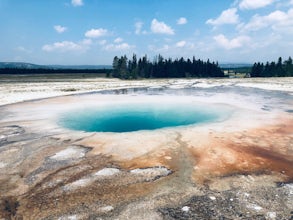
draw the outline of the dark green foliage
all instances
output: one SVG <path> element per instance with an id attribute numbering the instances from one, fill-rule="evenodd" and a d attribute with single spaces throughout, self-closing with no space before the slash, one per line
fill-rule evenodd
<path id="1" fill-rule="evenodd" d="M 205 62 L 199 59 L 197 61 L 194 56 L 192 60 L 188 59 L 186 61 L 183 57 L 179 59 L 172 60 L 171 58 L 165 59 L 160 55 L 156 56 L 152 62 L 149 61 L 146 55 L 141 58 L 137 59 L 135 53 L 130 61 L 125 55 L 118 58 L 116 55 L 113 60 L 113 67 L 112 76 L 115 77 L 125 79 L 150 78 L 173 78 L 196 77 L 224 77 L 224 74 L 218 65 L 218 63 L 211 62 L 208 60 Z"/>
<path id="2" fill-rule="evenodd" d="M 264 64 L 259 62 L 254 64 L 251 70 L 251 77 L 292 77 L 293 75 L 293 68 L 292 59 L 290 56 L 287 61 L 286 59 L 283 63 L 282 60 L 282 58 L 280 57 L 277 62 L 270 62 L 272 63 L 267 62 L 264 66 Z"/>

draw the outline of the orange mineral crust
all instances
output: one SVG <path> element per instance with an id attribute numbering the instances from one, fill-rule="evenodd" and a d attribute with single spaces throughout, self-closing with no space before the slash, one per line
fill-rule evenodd
<path id="1" fill-rule="evenodd" d="M 257 101 L 242 95 L 244 103 L 238 101 L 239 95 L 219 95 L 203 97 L 196 96 L 154 95 L 110 95 L 92 94 L 80 96 L 59 97 L 9 105 L 0 107 L 3 117 L 0 121 L 0 219 L 179 219 L 217 219 L 221 218 L 240 219 L 290 219 L 293 208 L 293 115 L 291 111 L 292 99 L 274 92 L 275 97 L 281 97 L 281 108 L 279 99 L 270 100 L 258 97 Z M 149 101 L 160 104 L 166 101 L 180 100 L 179 108 L 183 102 L 202 103 L 216 109 L 229 109 L 229 114 L 219 120 L 208 123 L 141 131 L 121 133 L 73 131 L 62 127 L 58 122 L 58 117 L 70 110 L 86 106 L 95 107 L 111 102 L 120 103 L 140 103 Z M 264 95 L 272 94 L 268 90 Z"/>
<path id="2" fill-rule="evenodd" d="M 213 177 L 220 177 L 238 174 L 272 174 L 276 175 L 281 179 L 279 180 L 293 182 L 293 171 L 292 167 L 293 157 L 293 133 L 292 120 L 285 121 L 287 122 L 269 127 L 260 128 L 229 134 L 225 133 L 207 136 L 208 141 L 204 145 L 198 146 L 195 145 L 191 146 L 189 150 L 194 158 L 194 169 L 193 176 L 195 181 L 203 181 L 208 180 Z"/>

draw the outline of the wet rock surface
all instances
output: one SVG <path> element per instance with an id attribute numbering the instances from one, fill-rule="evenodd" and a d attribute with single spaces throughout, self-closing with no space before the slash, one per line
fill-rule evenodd
<path id="1" fill-rule="evenodd" d="M 0 128 L 0 147 L 5 145 L 6 144 L 13 142 L 19 141 L 18 135 L 19 137 L 19 135 L 24 133 L 25 131 L 22 127 L 15 125 L 10 125 L 12 126 L 7 126 Z"/>

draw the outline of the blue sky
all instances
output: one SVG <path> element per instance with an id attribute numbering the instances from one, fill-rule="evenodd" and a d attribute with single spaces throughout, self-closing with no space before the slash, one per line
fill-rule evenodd
<path id="1" fill-rule="evenodd" d="M 202 59 L 209 59 L 220 63 L 233 62 L 249 62 L 275 60 L 280 56 L 286 59 L 293 54 L 293 0 L 154 0 L 0 0 L 0 34 L 1 38 L 0 51 L 0 61 L 11 61 L 28 62 L 40 64 L 111 64 L 115 55 L 126 55 L 131 56 L 134 52 L 139 56 L 147 54 L 150 59 L 157 54 L 161 54 L 165 57 L 190 57 L 195 56 Z"/>

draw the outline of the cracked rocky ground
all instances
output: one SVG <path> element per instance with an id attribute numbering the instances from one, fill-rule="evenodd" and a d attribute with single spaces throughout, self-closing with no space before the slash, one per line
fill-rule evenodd
<path id="1" fill-rule="evenodd" d="M 220 86 L 216 88 L 194 89 L 174 89 L 167 86 L 163 89 L 117 90 L 93 94 L 52 98 L 0 106 L 1 117 L 0 124 L 0 219 L 293 219 L 293 131 L 292 96 L 285 92 L 227 86 Z M 93 102 L 100 103 L 122 100 L 134 102 L 140 99 L 147 100 L 176 100 L 179 98 L 216 105 L 228 105 L 233 107 L 233 114 L 223 121 L 204 125 L 116 134 L 73 131 L 62 128 L 55 121 L 60 112 L 65 112 L 80 105 L 86 105 Z"/>

